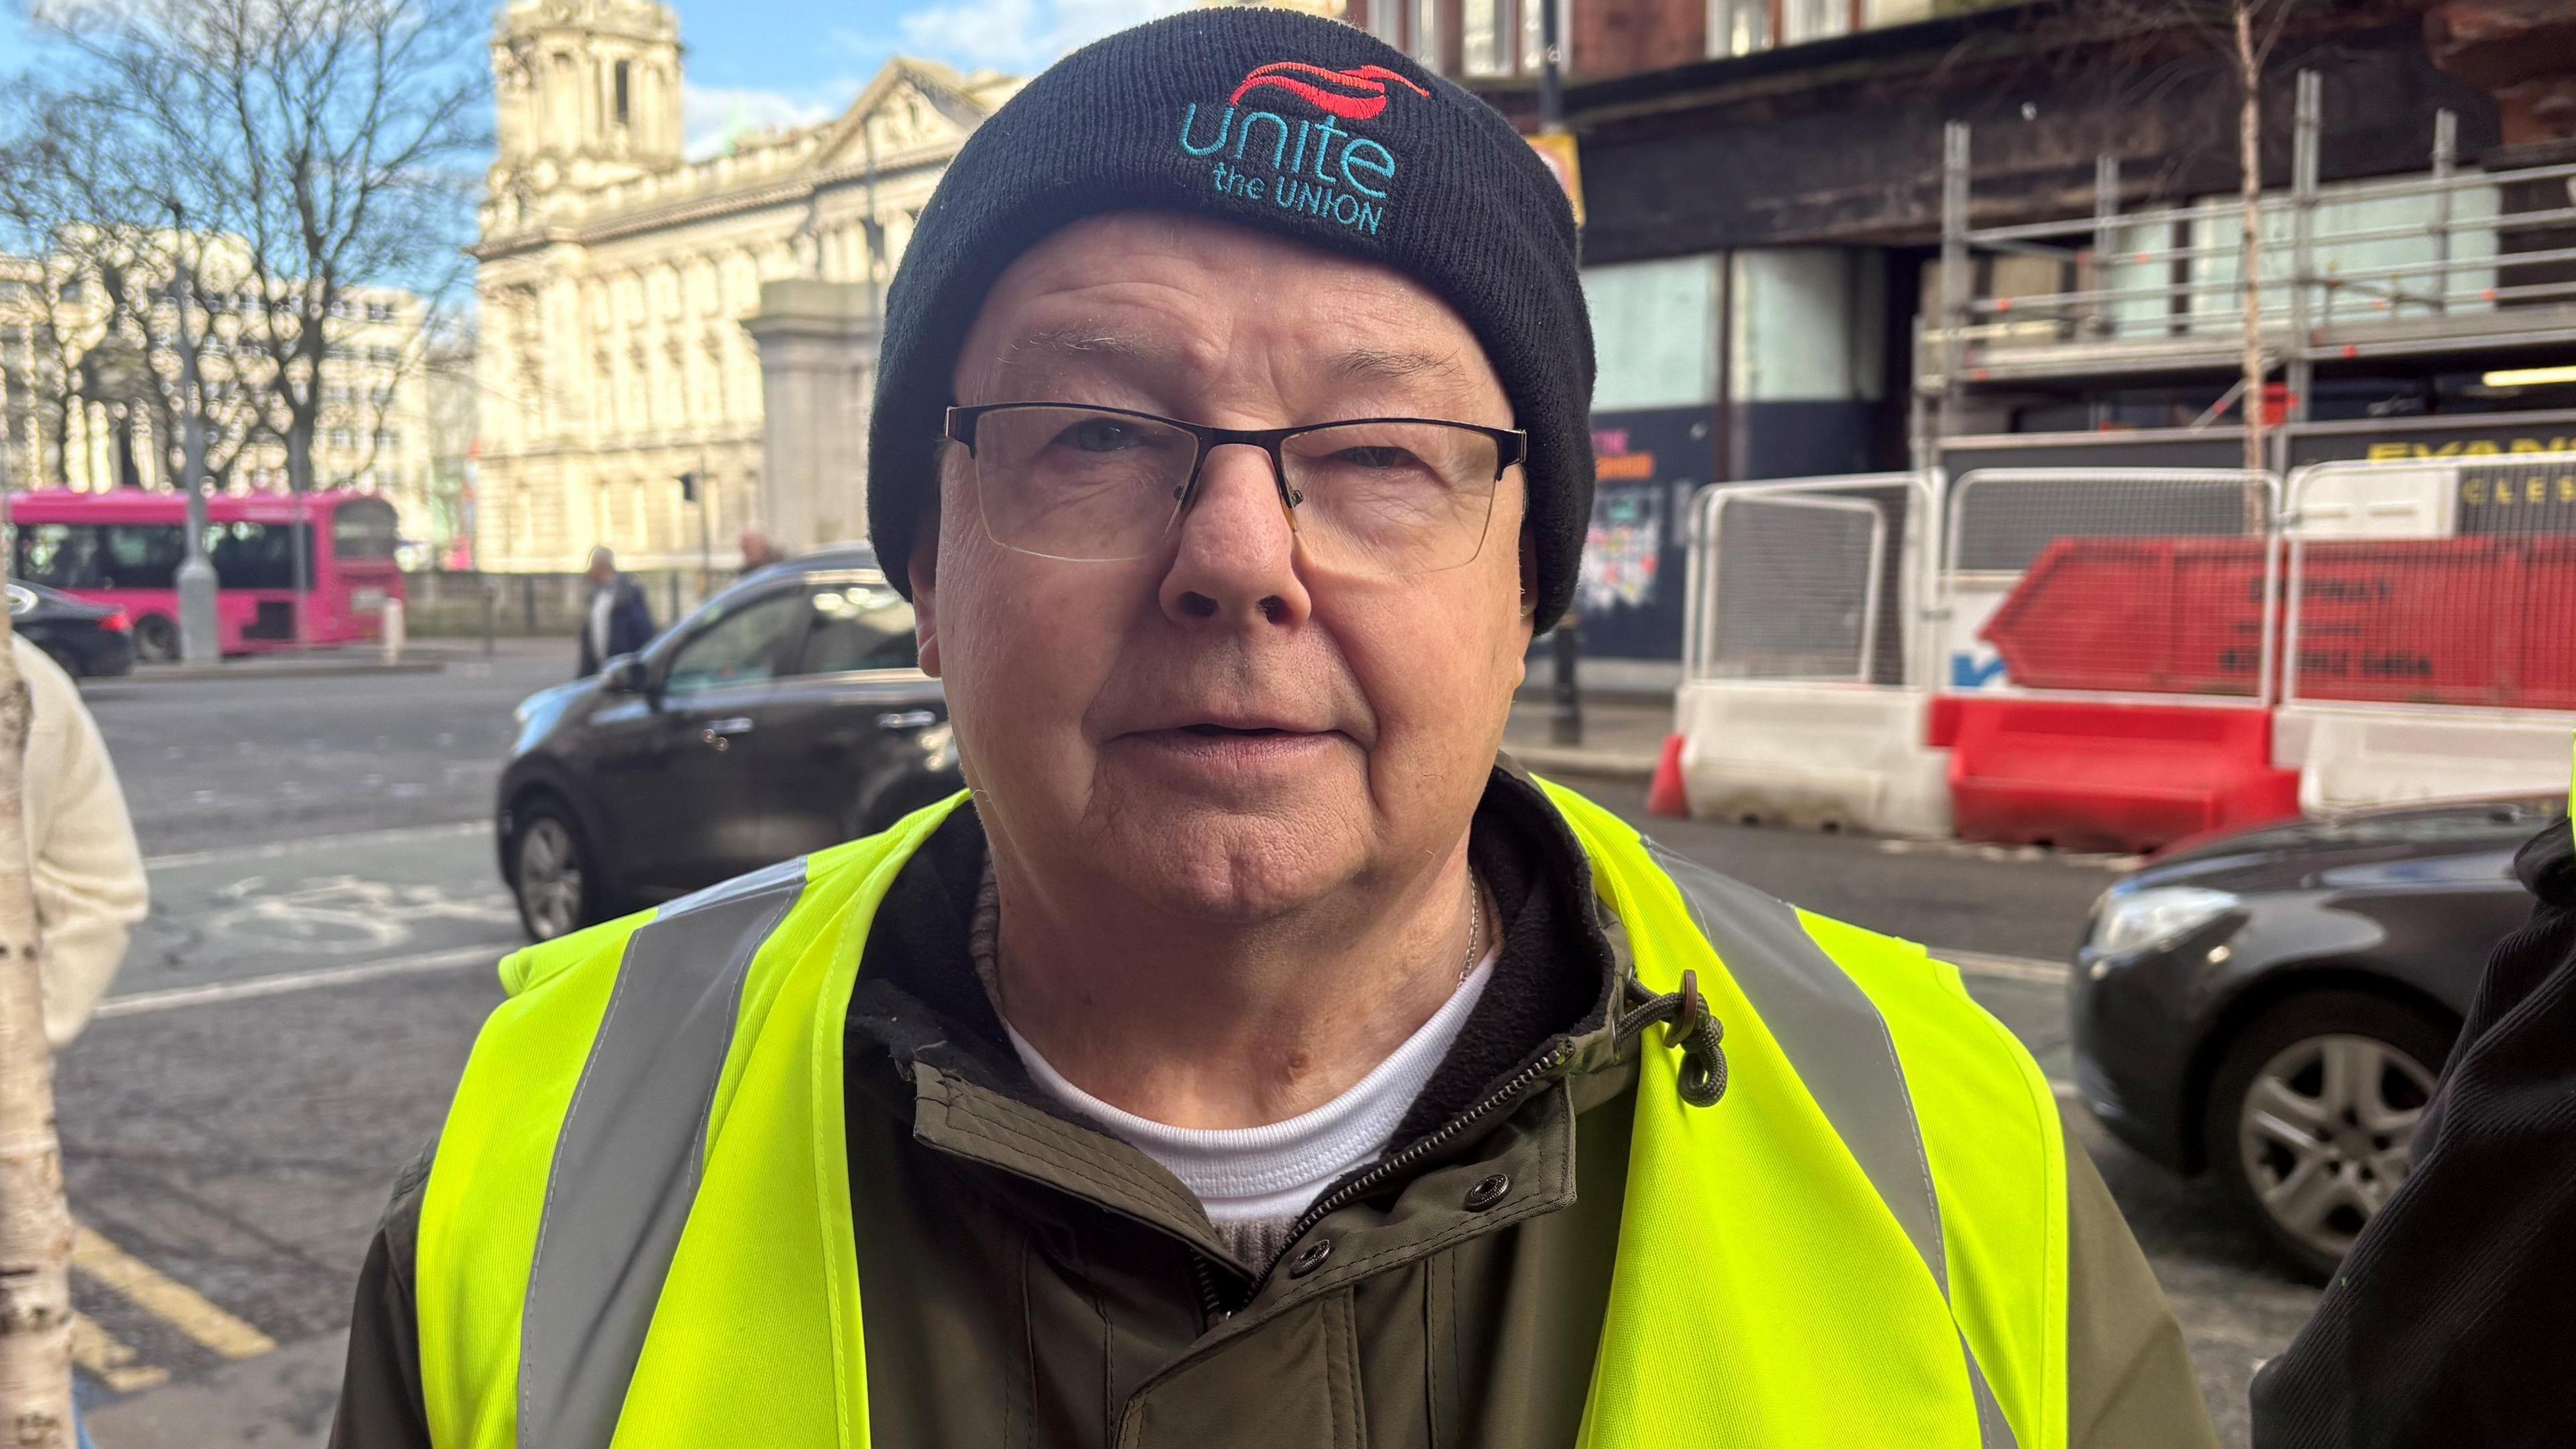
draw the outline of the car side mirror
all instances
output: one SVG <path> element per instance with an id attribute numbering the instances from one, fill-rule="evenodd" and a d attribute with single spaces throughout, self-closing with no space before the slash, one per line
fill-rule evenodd
<path id="1" fill-rule="evenodd" d="M 632 654 L 620 656 L 610 661 L 602 671 L 602 687 L 613 693 L 638 694 L 648 692 L 649 676 L 643 660 Z"/>

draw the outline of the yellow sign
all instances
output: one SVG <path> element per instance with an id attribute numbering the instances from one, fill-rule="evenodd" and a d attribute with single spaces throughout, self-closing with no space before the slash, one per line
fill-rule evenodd
<path id="1" fill-rule="evenodd" d="M 1554 176 L 1569 200 L 1577 228 L 1583 227 L 1586 219 L 1576 138 L 1567 132 L 1531 134 L 1526 139 Z"/>

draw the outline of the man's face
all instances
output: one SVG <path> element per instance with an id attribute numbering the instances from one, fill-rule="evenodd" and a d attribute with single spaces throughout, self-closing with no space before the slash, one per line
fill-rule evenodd
<path id="1" fill-rule="evenodd" d="M 1456 846 L 1488 777 L 1529 641 L 1518 549 L 1524 499 L 1519 469 L 1505 474 L 1472 562 L 1399 576 L 1335 571 L 1301 548 L 1262 450 L 1230 445 L 1207 453 L 1192 504 L 1147 558 L 1079 563 L 1002 548 L 984 525 L 971 458 L 951 444 L 942 465 L 938 527 L 912 560 L 926 667 L 942 676 L 981 815 L 1004 846 L 1049 872 L 1197 918 L 1255 920 L 1293 909 L 1348 884 L 1420 872 Z M 990 292 L 962 350 L 954 382 L 957 403 L 1058 402 L 1135 409 L 1211 426 L 1256 429 L 1390 415 L 1512 427 L 1511 406 L 1471 330 L 1430 291 L 1395 272 L 1207 220 L 1127 212 L 1076 223 L 1020 257 Z"/>

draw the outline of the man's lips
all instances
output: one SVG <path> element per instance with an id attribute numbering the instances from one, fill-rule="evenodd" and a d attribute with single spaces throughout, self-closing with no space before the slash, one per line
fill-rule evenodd
<path id="1" fill-rule="evenodd" d="M 1300 756 L 1335 743 L 1354 743 L 1348 735 L 1333 729 L 1241 721 L 1201 721 L 1126 731 L 1112 742 L 1143 746 L 1166 754 L 1215 761 L 1243 761 Z"/>

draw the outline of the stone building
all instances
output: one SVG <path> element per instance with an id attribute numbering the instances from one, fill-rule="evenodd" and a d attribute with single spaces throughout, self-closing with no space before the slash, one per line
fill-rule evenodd
<path id="1" fill-rule="evenodd" d="M 501 12 L 493 45 L 499 151 L 480 216 L 475 563 L 488 571 L 577 569 L 592 544 L 607 544 L 635 567 L 695 567 L 703 535 L 728 565 L 740 530 L 758 526 L 791 549 L 858 535 L 864 530 L 863 435 L 878 302 L 923 204 L 964 137 L 1020 84 L 1014 78 L 900 58 L 889 63 L 840 118 L 811 127 L 736 135 L 719 155 L 692 161 L 682 155 L 682 51 L 675 14 L 654 0 L 521 0 Z M 802 399 L 788 464 L 764 468 L 764 360 L 770 388 Z M 680 474 L 703 478 L 697 505 L 683 502 Z"/>
<path id="2" fill-rule="evenodd" d="M 287 485 L 285 447 L 254 417 L 270 363 L 254 341 L 262 305 L 238 237 L 162 235 L 132 265 L 133 302 L 121 312 L 102 284 L 93 254 L 0 258 L 0 485 L 12 490 L 63 487 L 92 492 L 120 486 L 175 488 L 175 428 L 163 421 L 178 392 L 172 256 L 194 257 L 201 285 L 189 318 L 210 392 L 208 462 L 216 487 L 232 491 L 283 490 Z M 313 454 L 315 488 L 375 492 L 397 505 L 404 539 L 433 548 L 439 543 L 439 515 L 429 504 L 429 428 L 423 332 L 430 310 L 421 297 L 399 288 L 363 285 L 347 288 L 332 309 Z"/>

